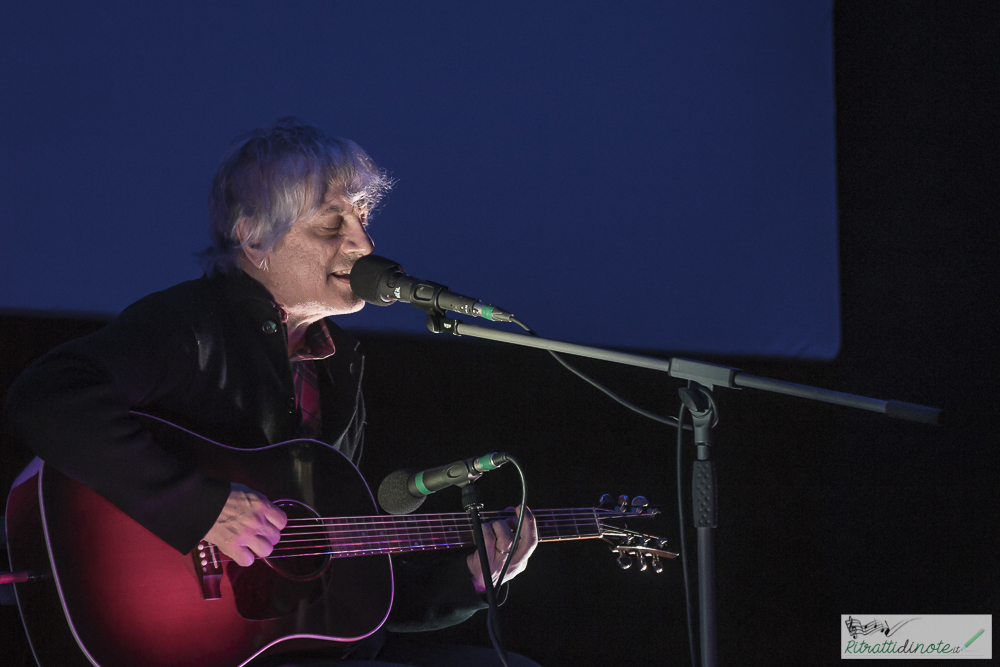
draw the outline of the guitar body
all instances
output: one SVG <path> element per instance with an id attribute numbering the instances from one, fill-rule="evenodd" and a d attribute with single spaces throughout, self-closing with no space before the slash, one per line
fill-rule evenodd
<path id="1" fill-rule="evenodd" d="M 12 570 L 32 570 L 46 576 L 42 581 L 15 585 L 18 602 L 34 654 L 41 665 L 96 665 L 100 667 L 238 667 L 258 655 L 323 648 L 334 653 L 347 651 L 351 643 L 374 633 L 388 617 L 393 595 L 392 567 L 388 555 L 335 558 L 308 556 L 255 561 L 248 569 L 229 562 L 222 577 L 216 577 L 214 600 L 200 575 L 198 558 L 178 553 L 90 489 L 43 464 L 39 470 L 13 487 L 7 502 L 7 526 Z M 228 448 L 151 417 L 141 416 L 145 425 L 165 447 L 192 456 L 207 474 L 249 486 L 276 502 L 284 500 L 290 514 L 349 517 L 378 514 L 370 489 L 354 466 L 337 451 L 317 441 L 299 440 L 250 451 Z"/>

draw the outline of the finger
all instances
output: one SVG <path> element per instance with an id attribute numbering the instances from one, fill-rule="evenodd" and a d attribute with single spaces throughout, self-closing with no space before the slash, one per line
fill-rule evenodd
<path id="1" fill-rule="evenodd" d="M 525 508 L 526 513 L 522 527 L 522 536 L 526 535 L 531 543 L 537 543 L 537 524 L 534 516 L 530 509 L 531 508 Z M 519 517 L 522 509 L 520 506 L 519 506 L 516 511 Z"/>
<path id="2" fill-rule="evenodd" d="M 270 544 L 275 545 L 281 540 L 281 532 L 276 526 L 266 521 L 262 521 L 257 528 L 257 534 L 269 542 Z"/>
<path id="3" fill-rule="evenodd" d="M 489 553 L 495 550 L 497 545 L 495 532 L 491 529 L 491 524 L 487 524 L 487 530 L 483 530 L 484 543 L 487 551 Z"/>
<path id="4" fill-rule="evenodd" d="M 505 510 L 505 512 L 509 512 L 514 514 L 514 516 L 509 518 L 503 519 L 513 531 L 514 529 L 515 531 L 518 520 L 518 510 L 512 506 L 508 506 Z"/>
<path id="5" fill-rule="evenodd" d="M 249 567 L 254 561 L 254 556 L 252 552 L 245 547 L 233 545 L 228 549 L 222 552 L 229 556 L 233 559 L 234 563 L 235 562 L 242 567 Z"/>
<path id="6" fill-rule="evenodd" d="M 263 558 L 269 556 L 273 550 L 273 544 L 268 540 L 262 536 L 258 535 L 254 535 L 247 538 L 245 546 L 248 548 L 256 555 Z"/>
<path id="7" fill-rule="evenodd" d="M 266 502 L 264 515 L 267 521 L 279 530 L 284 529 L 287 524 L 287 514 L 279 508 L 270 502 Z"/>
<path id="8" fill-rule="evenodd" d="M 518 555 L 523 555 L 526 549 L 533 549 L 537 542 L 537 529 L 534 517 L 529 508 L 522 524 L 521 533 L 518 538 L 517 551 Z M 507 511 L 513 512 L 516 516 L 505 520 L 511 530 L 516 530 L 516 526 L 521 512 L 521 507 L 508 507 Z"/>
<path id="9" fill-rule="evenodd" d="M 495 521 L 490 523 L 495 541 L 494 549 L 505 556 L 512 550 L 513 538 L 513 534 L 509 525 L 504 521 Z"/>

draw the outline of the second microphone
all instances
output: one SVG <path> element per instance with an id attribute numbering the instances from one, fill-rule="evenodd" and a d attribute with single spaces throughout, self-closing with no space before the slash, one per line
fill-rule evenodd
<path id="1" fill-rule="evenodd" d="M 508 454 L 501 452 L 495 452 L 482 456 L 469 458 L 446 465 L 415 472 L 411 470 L 399 470 L 386 477 L 380 486 L 378 493 L 378 501 L 385 511 L 391 514 L 406 514 L 415 510 L 428 495 L 451 486 L 464 486 L 477 479 L 485 472 L 494 470 L 509 461 Z"/>

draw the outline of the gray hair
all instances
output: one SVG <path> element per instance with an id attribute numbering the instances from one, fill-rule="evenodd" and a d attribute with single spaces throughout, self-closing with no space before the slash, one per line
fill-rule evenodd
<path id="1" fill-rule="evenodd" d="M 319 129 L 294 118 L 281 118 L 274 126 L 258 128 L 237 139 L 223 159 L 214 178 L 208 201 L 210 234 L 212 246 L 200 254 L 203 267 L 207 273 L 231 271 L 238 266 L 238 259 L 244 247 L 253 247 L 265 252 L 272 250 L 286 235 L 296 220 L 319 209 L 331 184 L 342 185 L 346 195 L 353 205 L 366 207 L 370 214 L 394 183 L 355 142 L 349 140 L 329 138 Z M 236 229 L 242 219 L 244 239 L 240 241 Z"/>

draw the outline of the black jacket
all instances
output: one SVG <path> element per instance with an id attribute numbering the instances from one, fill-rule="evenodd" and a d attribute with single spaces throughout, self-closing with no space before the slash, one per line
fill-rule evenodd
<path id="1" fill-rule="evenodd" d="M 241 271 L 186 282 L 139 300 L 98 332 L 60 346 L 30 366 L 9 389 L 2 422 L 5 430 L 52 466 L 94 490 L 180 552 L 188 553 L 214 524 L 230 492 L 230 481 L 210 478 L 158 445 L 139 425 L 131 410 L 152 414 L 230 447 L 255 448 L 298 438 L 301 416 L 297 411 L 284 326 L 267 289 Z M 472 587 L 463 557 L 409 573 L 397 571 L 396 627 L 402 630 L 431 629 L 457 623 L 485 606 Z M 323 422 L 320 439 L 332 445 L 357 465 L 362 452 L 365 411 L 360 389 L 364 361 L 355 339 L 327 319 L 337 353 L 319 363 Z"/>

